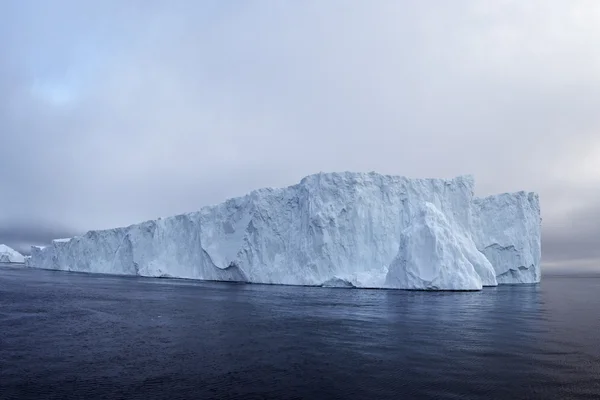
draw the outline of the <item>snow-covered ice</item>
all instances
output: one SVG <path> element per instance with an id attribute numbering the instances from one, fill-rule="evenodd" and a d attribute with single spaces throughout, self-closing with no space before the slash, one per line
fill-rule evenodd
<path id="1" fill-rule="evenodd" d="M 21 254 L 13 249 L 3 244 L 0 244 L 0 262 L 5 263 L 25 263 L 25 257 Z"/>
<path id="2" fill-rule="evenodd" d="M 166 276 L 198 279 L 280 284 L 420 289 L 476 290 L 501 283 L 539 282 L 540 240 L 540 215 L 537 194 L 522 192 L 476 199 L 474 195 L 474 180 L 470 175 L 450 179 L 413 179 L 369 173 L 318 173 L 307 177 L 297 185 L 276 189 L 260 189 L 217 205 L 204 207 L 200 211 L 109 230 L 91 231 L 80 237 L 55 240 L 46 248 L 34 247 L 28 265 L 39 268 L 145 276 Z"/>

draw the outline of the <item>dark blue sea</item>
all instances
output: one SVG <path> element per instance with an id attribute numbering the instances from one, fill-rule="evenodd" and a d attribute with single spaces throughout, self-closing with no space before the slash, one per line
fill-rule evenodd
<path id="1" fill-rule="evenodd" d="M 297 287 L 197 282 L 193 281 L 93 275 L 3 267 L 0 271 L 0 399 L 9 399 L 475 399 L 600 399 L 600 276 L 544 276 L 540 285 L 502 286 L 477 292 L 448 293 Z"/>

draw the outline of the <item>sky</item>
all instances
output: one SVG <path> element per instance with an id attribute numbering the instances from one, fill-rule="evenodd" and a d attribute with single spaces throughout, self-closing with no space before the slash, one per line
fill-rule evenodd
<path id="1" fill-rule="evenodd" d="M 353 0 L 257 1 L 59 0 L 5 0 L 0 2 L 0 242 L 22 249 L 57 238 L 200 209 L 260 187 L 277 187 L 295 184 L 304 176 L 321 171 L 369 171 L 413 177 L 451 177 L 468 173 L 475 176 L 478 196 L 521 189 L 540 193 L 543 222 L 543 268 L 600 269 L 600 5 L 597 0 L 457 0 L 373 1 Z"/>

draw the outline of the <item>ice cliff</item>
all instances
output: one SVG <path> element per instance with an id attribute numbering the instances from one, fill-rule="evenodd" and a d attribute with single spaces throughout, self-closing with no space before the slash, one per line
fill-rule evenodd
<path id="1" fill-rule="evenodd" d="M 347 286 L 382 288 L 449 290 L 476 290 L 501 283 L 533 283 L 540 281 L 540 210 L 537 194 L 521 192 L 478 199 L 474 197 L 474 180 L 470 175 L 450 179 L 413 179 L 369 173 L 347 173 L 312 174 L 296 185 L 285 188 L 256 190 L 245 196 L 228 200 L 221 204 L 205 207 L 196 212 L 115 229 L 89 232 L 83 236 L 56 240 L 46 247 L 34 247 L 27 265 L 38 268 L 146 276 L 165 276 L 198 279 L 298 285 Z"/>
<path id="2" fill-rule="evenodd" d="M 3 244 L 0 244 L 0 263 L 24 263 L 25 259 L 23 255 L 11 248 Z"/>
<path id="3" fill-rule="evenodd" d="M 498 283 L 534 283 L 540 281 L 541 241 L 541 223 L 539 201 L 538 194 L 523 192 L 496 195 L 480 199 L 475 198 L 473 202 L 474 217 L 474 237 L 479 249 L 493 265 Z"/>

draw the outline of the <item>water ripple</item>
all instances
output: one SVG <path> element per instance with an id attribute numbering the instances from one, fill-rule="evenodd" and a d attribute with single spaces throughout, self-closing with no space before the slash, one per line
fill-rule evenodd
<path id="1" fill-rule="evenodd" d="M 600 317 L 599 278 L 545 278 L 540 286 L 503 286 L 472 293 L 431 293 L 382 290 L 358 290 L 207 283 L 176 280 L 102 276 L 4 268 L 0 270 L 0 399 L 128 398 L 303 399 L 366 398 L 505 399 L 600 399 Z"/>

